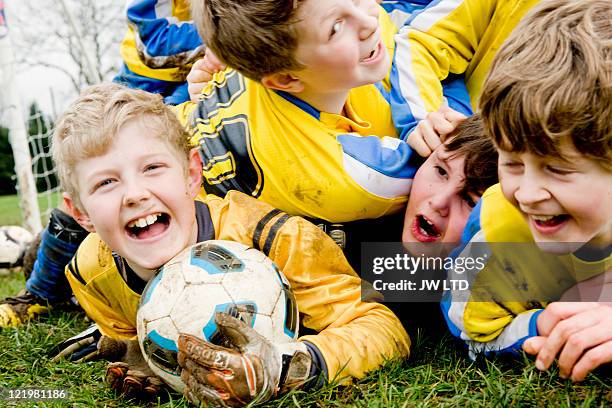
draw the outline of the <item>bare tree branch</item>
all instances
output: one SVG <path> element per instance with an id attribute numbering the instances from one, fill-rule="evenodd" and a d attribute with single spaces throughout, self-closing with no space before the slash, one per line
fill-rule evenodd
<path id="1" fill-rule="evenodd" d="M 83 52 L 78 45 L 77 36 L 79 36 L 100 78 L 108 81 L 119 71 L 120 59 L 118 46 L 125 32 L 122 2 L 114 0 L 68 0 L 67 4 L 75 18 L 78 34 L 72 29 L 68 19 L 56 0 L 21 0 L 15 10 L 11 28 L 17 34 L 13 36 L 15 43 L 16 62 L 24 69 L 38 66 L 53 69 L 64 74 L 70 81 L 73 88 L 77 92 L 89 83 Z"/>

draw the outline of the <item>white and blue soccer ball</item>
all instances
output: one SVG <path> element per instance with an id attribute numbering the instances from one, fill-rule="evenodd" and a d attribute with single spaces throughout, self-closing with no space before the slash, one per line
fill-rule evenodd
<path id="1" fill-rule="evenodd" d="M 272 342 L 286 342 L 297 338 L 299 322 L 297 304 L 286 279 L 275 264 L 262 252 L 239 243 L 228 241 L 212 240 L 199 243 L 184 250 L 161 268 L 143 291 L 137 315 L 137 328 L 139 344 L 146 360 L 152 371 L 176 391 L 182 392 L 184 385 L 180 378 L 180 369 L 177 363 L 177 341 L 180 333 L 188 333 L 218 345 L 221 340 L 215 322 L 215 313 L 226 312 L 242 320 Z"/>
<path id="2" fill-rule="evenodd" d="M 15 267 L 21 266 L 24 254 L 29 244 L 33 241 L 33 236 L 30 232 L 23 228 L 18 226 L 0 226 L 0 273 L 5 273 Z"/>

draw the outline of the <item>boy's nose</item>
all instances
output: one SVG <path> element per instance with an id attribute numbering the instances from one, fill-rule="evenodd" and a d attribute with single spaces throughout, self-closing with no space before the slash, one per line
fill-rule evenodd
<path id="1" fill-rule="evenodd" d="M 375 13 L 370 10 L 358 10 L 357 14 L 359 21 L 359 36 L 360 40 L 366 40 L 375 33 L 378 28 L 378 8 Z"/>
<path id="2" fill-rule="evenodd" d="M 429 202 L 431 208 L 438 213 L 441 217 L 447 217 L 449 213 L 450 204 L 452 195 L 453 195 L 451 191 L 441 190 L 431 195 Z"/>
<path id="3" fill-rule="evenodd" d="M 126 190 L 127 190 L 123 200 L 123 205 L 128 206 L 133 206 L 138 204 L 149 199 L 151 195 L 149 190 L 138 183 L 131 183 Z"/>
<path id="4" fill-rule="evenodd" d="M 524 175 L 521 180 L 514 194 L 516 200 L 520 204 L 529 206 L 546 200 L 551 197 L 550 193 L 544 188 L 537 177 L 533 175 L 527 176 Z"/>

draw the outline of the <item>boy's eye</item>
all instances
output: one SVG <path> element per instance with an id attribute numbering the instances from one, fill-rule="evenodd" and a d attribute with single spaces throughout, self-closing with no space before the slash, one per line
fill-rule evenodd
<path id="1" fill-rule="evenodd" d="M 438 174 L 438 175 L 442 176 L 446 176 L 448 174 L 446 170 L 443 167 L 439 166 L 434 166 L 435 169 Z"/>
<path id="2" fill-rule="evenodd" d="M 567 175 L 573 173 L 574 171 L 553 166 L 547 166 L 548 171 L 549 171 L 552 173 L 560 175 Z"/>
<path id="3" fill-rule="evenodd" d="M 516 169 L 521 167 L 522 165 L 521 163 L 512 161 L 508 161 L 501 163 L 501 166 L 507 168 L 512 169 Z"/>
<path id="4" fill-rule="evenodd" d="M 95 184 L 94 189 L 94 191 L 98 189 L 111 184 L 115 180 L 108 178 L 110 179 L 105 179 Z"/>
<path id="5" fill-rule="evenodd" d="M 145 171 L 150 171 L 155 170 L 161 167 L 162 167 L 161 164 L 156 163 L 154 164 L 150 164 L 145 167 Z"/>
<path id="6" fill-rule="evenodd" d="M 333 25 L 330 32 L 330 38 L 332 37 L 340 30 L 341 26 L 341 21 L 339 20 L 337 20 Z"/>

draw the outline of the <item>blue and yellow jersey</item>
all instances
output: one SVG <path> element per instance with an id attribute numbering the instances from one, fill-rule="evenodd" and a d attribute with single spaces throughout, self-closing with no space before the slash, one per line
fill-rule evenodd
<path id="1" fill-rule="evenodd" d="M 191 18 L 188 0 L 133 0 L 128 2 L 127 9 L 128 29 L 120 48 L 123 65 L 120 72 L 114 80 L 133 88 L 139 88 L 149 92 L 162 94 L 165 98 L 166 103 L 175 104 L 181 103 L 189 99 L 187 90 L 186 77 L 193 63 L 204 55 L 204 47 Z"/>
<path id="2" fill-rule="evenodd" d="M 380 4 L 389 15 L 394 24 L 398 27 L 402 27 L 410 18 L 413 14 L 427 6 L 432 0 L 383 0 Z"/>
<path id="3" fill-rule="evenodd" d="M 537 335 L 536 320 L 538 315 L 549 302 L 558 300 L 574 284 L 604 273 L 612 268 L 612 255 L 606 254 L 598 258 L 586 257 L 582 254 L 557 255 L 541 251 L 535 243 L 524 217 L 504 196 L 498 184 L 487 190 L 471 214 L 462 239 L 464 245 L 457 257 L 475 259 L 482 256 L 487 260 L 483 268 L 472 271 L 469 277 L 470 290 L 452 290 L 446 293 L 441 307 L 452 333 L 466 342 L 472 354 L 483 352 L 515 352 L 520 350 L 525 339 Z"/>
<path id="4" fill-rule="evenodd" d="M 319 334 L 302 336 L 298 339 L 310 343 L 323 360 L 327 378 L 362 377 L 366 371 L 376 368 L 389 358 L 408 356 L 410 343 L 409 338 L 397 317 L 387 308 L 379 303 L 362 301 L 360 279 L 347 262 L 337 244 L 316 226 L 299 217 L 292 217 L 260 201 L 234 191 L 223 199 L 209 194 L 204 201 L 196 201 L 196 212 L 199 242 L 212 239 L 229 240 L 242 243 L 261 250 L 277 264 L 289 281 L 298 306 L 302 325 Z M 122 258 L 112 252 L 97 234 L 90 234 L 83 242 L 70 264 L 66 268 L 66 276 L 79 303 L 103 334 L 117 339 L 130 339 L 136 337 L 136 313 L 145 282 L 139 279 Z"/>
<path id="5" fill-rule="evenodd" d="M 269 203 L 290 214 L 311 217 L 333 222 L 344 222 L 378 217 L 399 211 L 404 207 L 416 169 L 410 162 L 413 155 L 411 149 L 398 139 L 386 97 L 388 81 L 352 89 L 345 104 L 346 116 L 319 111 L 291 94 L 272 90 L 257 82 L 244 77 L 234 70 L 229 69 L 215 75 L 213 79 L 204 89 L 199 103 L 188 103 L 175 107 L 179 118 L 190 129 L 192 145 L 199 146 L 203 163 L 204 187 L 205 192 L 222 196 L 231 190 L 238 190 Z M 382 35 L 387 47 L 392 56 L 394 27 L 385 12 L 380 12 Z"/>
<path id="6" fill-rule="evenodd" d="M 133 88 L 138 88 L 164 96 L 166 103 L 176 105 L 189 100 L 186 77 L 194 61 L 203 56 L 204 47 L 191 18 L 189 0 L 129 0 L 126 9 L 128 29 L 121 45 L 120 52 L 123 62 L 120 73 L 113 80 Z M 411 14 L 427 5 L 432 0 L 399 0 L 393 1 L 385 0 L 381 4 L 391 16 L 396 26 L 400 27 Z"/>
<path id="7" fill-rule="evenodd" d="M 424 119 L 428 112 L 437 111 L 442 105 L 448 105 L 460 111 L 466 111 L 462 107 L 471 99 L 471 105 L 475 109 L 478 103 L 478 97 L 494 56 L 501 45 L 526 13 L 541 0 L 519 0 L 515 1 L 495 0 L 440 0 L 432 2 L 427 8 L 414 13 L 396 35 L 396 51 L 392 79 L 393 89 L 397 91 L 393 98 L 394 110 L 399 115 L 396 119 L 397 125 L 403 129 L 402 136 L 410 132 L 419 120 Z M 462 85 L 456 83 L 456 75 L 465 75 L 465 84 L 469 93 L 469 100 Z"/>

